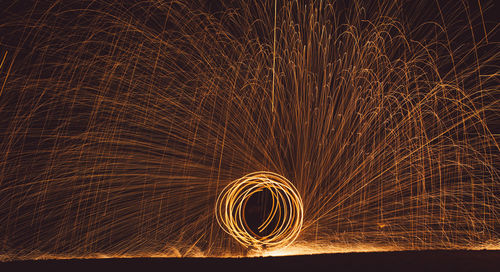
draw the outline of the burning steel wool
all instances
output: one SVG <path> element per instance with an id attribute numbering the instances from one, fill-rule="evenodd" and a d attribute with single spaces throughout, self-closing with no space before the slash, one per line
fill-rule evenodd
<path id="1" fill-rule="evenodd" d="M 323 1 L 204 1 L 164 0 L 0 1 L 0 260 L 22 259 L 157 256 L 255 256 L 364 251 L 439 249 L 500 249 L 500 76 L 499 24 L 494 1 L 327 0 Z"/>
<path id="2" fill-rule="evenodd" d="M 223 191 L 217 200 L 215 213 L 218 222 L 225 231 L 246 247 L 251 247 L 259 249 L 268 248 L 284 247 L 292 243 L 297 237 L 302 227 L 303 221 L 303 206 L 301 198 L 293 185 L 285 178 L 274 173 L 268 172 L 255 172 L 247 175 L 229 184 Z M 256 229 L 249 226 L 246 214 L 249 200 L 257 194 L 263 192 L 267 192 L 270 203 L 270 208 L 262 211 L 265 215 L 256 217 L 264 219 L 263 221 Z M 263 203 L 258 203 L 257 207 L 263 207 Z"/>

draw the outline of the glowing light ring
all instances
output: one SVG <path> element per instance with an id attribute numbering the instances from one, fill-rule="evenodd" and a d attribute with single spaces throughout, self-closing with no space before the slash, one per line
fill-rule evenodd
<path id="1" fill-rule="evenodd" d="M 262 171 L 249 174 L 228 184 L 219 195 L 216 204 L 215 212 L 217 221 L 222 229 L 233 237 L 240 243 L 246 247 L 253 247 L 258 249 L 269 248 L 285 247 L 291 244 L 297 237 L 301 230 L 303 222 L 303 206 L 301 198 L 293 184 L 284 177 L 274 173 Z M 245 217 L 245 206 L 252 195 L 267 189 L 271 193 L 272 203 L 271 211 L 265 220 L 258 228 L 260 230 L 266 229 L 274 219 L 278 221 L 268 235 L 261 236 L 253 232 L 248 226 Z"/>

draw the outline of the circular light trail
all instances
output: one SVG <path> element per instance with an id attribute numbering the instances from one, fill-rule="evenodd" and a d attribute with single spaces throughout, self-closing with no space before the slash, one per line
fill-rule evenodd
<path id="1" fill-rule="evenodd" d="M 244 246 L 259 249 L 285 247 L 291 244 L 297 237 L 301 230 L 303 222 L 303 206 L 301 198 L 293 184 L 284 177 L 272 172 L 257 172 L 251 173 L 228 184 L 219 195 L 216 204 L 215 212 L 217 221 L 221 228 L 233 237 Z M 270 199 L 270 207 L 266 212 L 256 230 L 250 227 L 247 221 L 247 205 L 250 199 L 258 193 L 266 192 Z"/>

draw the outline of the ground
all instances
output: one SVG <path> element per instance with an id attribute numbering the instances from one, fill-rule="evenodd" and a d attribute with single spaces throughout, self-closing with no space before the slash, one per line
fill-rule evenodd
<path id="1" fill-rule="evenodd" d="M 57 260 L 19 261 L 14 262 L 0 263 L 0 271 L 92 271 L 197 271 L 290 271 L 427 271 L 500 271 L 500 251 L 484 250 L 471 251 L 457 250 L 452 251 L 438 250 L 433 251 L 380 252 L 364 253 L 349 253 L 272 257 L 246 258 L 139 258 L 117 259 Z"/>

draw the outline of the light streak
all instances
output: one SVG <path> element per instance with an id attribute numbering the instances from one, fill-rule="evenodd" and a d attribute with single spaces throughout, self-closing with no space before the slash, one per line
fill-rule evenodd
<path id="1" fill-rule="evenodd" d="M 217 221 L 222 228 L 244 246 L 259 249 L 268 248 L 285 247 L 291 244 L 298 236 L 302 227 L 303 221 L 303 206 L 302 201 L 295 187 L 286 178 L 271 172 L 256 172 L 247 175 L 230 183 L 221 193 L 217 201 L 215 211 Z M 270 192 L 272 202 L 271 211 L 262 218 L 266 218 L 259 227 L 257 233 L 252 230 L 248 225 L 246 221 L 245 211 L 248 200 L 255 194 L 265 190 Z M 259 233 L 268 228 L 272 228 L 267 235 L 263 235 Z M 277 222 L 270 226 L 272 220 Z"/>
<path id="2" fill-rule="evenodd" d="M 0 259 L 81 258 L 92 256 L 242 256 L 257 248 L 256 255 L 307 254 L 353 251 L 443 249 L 500 249 L 500 138 L 499 24 L 489 19 L 495 4 L 460 1 L 303 1 L 249 0 L 218 4 L 214 1 L 101 0 L 65 1 L 38 1 L 33 7 L 21 0 L 0 11 L 0 249 Z M 252 197 L 270 191 L 274 205 L 255 228 L 248 220 Z M 252 181 L 255 187 L 234 187 L 246 174 L 264 170 L 269 177 Z"/>

